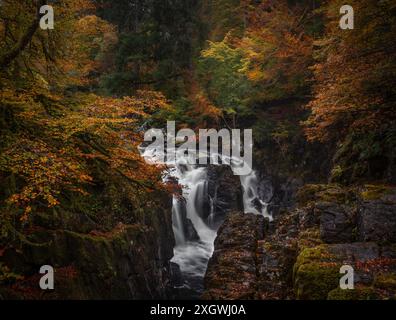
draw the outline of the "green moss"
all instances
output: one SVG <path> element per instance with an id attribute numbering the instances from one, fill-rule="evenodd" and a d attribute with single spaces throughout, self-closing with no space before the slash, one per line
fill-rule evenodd
<path id="1" fill-rule="evenodd" d="M 335 289 L 329 292 L 328 296 L 328 300 L 369 300 L 376 299 L 376 295 L 374 289 L 370 287 L 367 287 L 362 286 L 358 287 L 354 288 L 356 289 L 348 290 L 344 290 L 340 288 Z"/>
<path id="2" fill-rule="evenodd" d="M 376 276 L 374 282 L 374 287 L 387 290 L 396 290 L 396 274 L 394 273 L 383 273 Z"/>
<path id="3" fill-rule="evenodd" d="M 335 288 L 338 284 L 339 280 L 339 267 L 333 265 L 329 265 L 324 263 L 311 263 L 307 264 L 303 264 L 298 268 L 297 273 L 295 280 L 295 291 L 297 299 L 318 300 L 323 300 L 327 298 L 328 292 Z"/>
<path id="4" fill-rule="evenodd" d="M 359 237 L 359 231 L 357 227 L 354 227 L 352 230 L 352 236 L 354 240 L 358 239 Z"/>
<path id="5" fill-rule="evenodd" d="M 3 283 L 8 283 L 23 279 L 24 278 L 20 275 L 13 272 L 5 265 L 1 262 L 0 263 L 0 284 Z"/>
<path id="6" fill-rule="evenodd" d="M 336 165 L 331 171 L 330 177 L 331 181 L 339 181 L 341 180 L 343 175 L 344 175 L 344 171 L 342 167 L 340 165 Z"/>
<path id="7" fill-rule="evenodd" d="M 315 197 L 316 193 L 323 189 L 325 185 L 324 185 L 307 184 L 298 190 L 296 197 L 298 204 L 302 206 L 307 204 L 310 202 L 315 200 Z"/>
<path id="8" fill-rule="evenodd" d="M 361 192 L 361 196 L 364 200 L 368 201 L 369 200 L 375 200 L 379 199 L 385 195 L 391 194 L 393 189 L 389 187 L 384 185 L 365 185 L 364 189 L 365 190 Z"/>
<path id="9" fill-rule="evenodd" d="M 327 250 L 327 245 L 321 245 L 316 247 L 303 250 L 298 257 L 293 269 L 294 288 L 297 299 L 316 300 L 323 300 L 327 299 L 328 293 L 339 285 L 339 276 L 340 264 L 335 259 Z"/>
<path id="10" fill-rule="evenodd" d="M 307 262 L 320 262 L 324 260 L 324 259 L 328 260 L 333 258 L 333 255 L 329 253 L 328 249 L 328 245 L 323 244 L 312 248 L 308 248 L 303 250 L 299 255 L 297 259 L 296 264 L 298 266 L 303 264 Z"/>
<path id="11" fill-rule="evenodd" d="M 265 251 L 268 252 L 272 250 L 274 245 L 274 244 L 269 241 L 258 241 L 258 248 L 262 247 L 261 248 Z"/>
<path id="12" fill-rule="evenodd" d="M 342 204 L 349 202 L 355 198 L 353 191 L 348 189 L 343 188 L 336 184 L 308 184 L 301 188 L 297 193 L 296 198 L 299 205 L 303 206 L 307 205 L 312 202 L 322 201 L 323 202 L 334 202 Z"/>
<path id="13" fill-rule="evenodd" d="M 320 238 L 320 228 L 318 227 L 314 227 L 303 230 L 299 234 L 298 244 L 300 248 L 310 248 L 314 246 L 318 246 L 318 245 L 322 244 L 322 240 Z"/>

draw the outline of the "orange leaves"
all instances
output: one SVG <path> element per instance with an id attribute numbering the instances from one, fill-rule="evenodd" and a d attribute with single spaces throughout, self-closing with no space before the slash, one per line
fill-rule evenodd
<path id="1" fill-rule="evenodd" d="M 356 261 L 356 265 L 357 269 L 361 270 L 368 273 L 377 273 L 381 271 L 382 272 L 391 272 L 391 271 L 396 265 L 396 259 L 381 257 L 379 258 L 372 259 L 365 261 Z"/>
<path id="2" fill-rule="evenodd" d="M 382 6 L 376 6 L 373 1 L 355 1 L 354 8 L 359 12 L 357 24 L 362 26 L 361 32 L 340 32 L 339 25 L 333 21 L 338 21 L 338 6 L 337 2 L 330 3 L 323 8 L 329 19 L 326 26 L 327 30 L 326 36 L 319 40 L 315 41 L 317 64 L 312 68 L 315 74 L 316 85 L 314 89 L 314 98 L 308 106 L 313 113 L 306 125 L 306 131 L 308 139 L 313 140 L 326 141 L 343 139 L 349 134 L 360 131 L 379 130 L 387 122 L 394 121 L 394 115 L 387 111 L 391 109 L 391 101 L 395 86 L 394 82 L 396 71 L 394 66 L 395 56 L 395 50 L 388 50 L 395 42 L 394 34 L 384 26 L 393 22 L 386 3 Z"/>
<path id="3" fill-rule="evenodd" d="M 33 34 L 28 46 L 22 50 L 15 60 L 16 64 L 8 66 L 11 75 L 13 69 L 18 70 L 18 84 L 28 85 L 34 88 L 40 87 L 44 89 L 53 88 L 63 88 L 72 85 L 90 84 L 97 80 L 92 77 L 93 72 L 104 71 L 107 67 L 104 61 L 108 64 L 110 54 L 117 41 L 117 35 L 115 27 L 98 17 L 91 14 L 95 10 L 94 2 L 89 0 L 70 0 L 66 1 L 57 1 L 50 4 L 54 7 L 55 17 L 55 28 L 49 32 L 39 29 Z M 33 19 L 36 11 L 35 1 L 6 1 L 1 5 L 0 30 L 4 28 L 6 32 L 0 33 L 0 56 L 5 52 L 9 51 L 15 43 L 24 33 Z"/>
<path id="4" fill-rule="evenodd" d="M 95 100 L 88 106 L 87 115 L 93 115 L 98 118 L 115 118 L 120 120 L 133 119 L 141 117 L 146 117 L 151 113 L 164 109 L 170 108 L 164 96 L 158 92 L 146 91 L 138 91 L 136 97 L 126 97 L 119 99 L 99 97 L 95 97 Z"/>
<path id="5" fill-rule="evenodd" d="M 26 220 L 28 215 L 32 210 L 32 204 L 38 201 L 44 201 L 49 208 L 58 205 L 59 201 L 58 197 L 60 192 L 63 188 L 69 188 L 76 184 L 82 184 L 90 182 L 93 179 L 88 175 L 84 173 L 81 166 L 76 159 L 72 159 L 70 150 L 63 149 L 57 150 L 42 141 L 33 141 L 22 136 L 17 139 L 16 143 L 11 145 L 5 150 L 1 156 L 1 171 L 10 172 L 23 179 L 25 186 L 21 188 L 19 192 L 13 195 L 8 199 L 8 203 L 24 208 L 24 213 L 21 219 Z"/>
<path id="6" fill-rule="evenodd" d="M 250 21 L 244 36 L 240 41 L 239 46 L 244 53 L 244 57 L 248 63 L 244 71 L 249 80 L 264 88 L 263 95 L 263 99 L 283 98 L 287 95 L 294 94 L 306 86 L 305 81 L 309 78 L 310 74 L 309 66 L 312 60 L 312 39 L 306 35 L 303 22 L 305 18 L 305 14 L 302 7 L 297 5 L 293 6 L 288 5 L 285 1 L 280 1 L 275 4 L 274 3 L 264 2 L 258 5 L 249 13 Z"/>
<path id="7" fill-rule="evenodd" d="M 80 106 L 74 106 L 71 112 L 66 100 L 62 101 L 67 106 L 57 105 L 56 117 L 49 116 L 39 101 L 49 99 L 49 96 L 39 96 L 33 92 L 17 94 L 11 90 L 1 92 L 0 103 L 6 101 L 10 105 L 19 106 L 14 111 L 14 116 L 20 127 L 30 129 L 10 134 L 0 156 L 0 172 L 14 176 L 17 180 L 14 192 L 7 198 L 7 204 L 21 209 L 20 221 L 27 221 L 30 215 L 34 213 L 38 206 L 51 208 L 60 204 L 65 192 L 69 192 L 87 195 L 86 187 L 94 183 L 90 167 L 93 161 L 98 160 L 105 163 L 109 174 L 126 178 L 131 182 L 135 194 L 131 194 L 131 198 L 139 196 L 139 192 L 164 188 L 161 177 L 161 168 L 147 165 L 140 156 L 137 147 L 143 138 L 137 129 L 151 113 L 169 107 L 164 97 L 157 92 L 138 92 L 137 96 L 118 99 L 88 95 L 79 96 Z M 51 98 L 52 108 L 59 101 Z"/>
<path id="8" fill-rule="evenodd" d="M 220 109 L 213 105 L 210 101 L 202 92 L 197 92 L 194 97 L 193 95 L 193 100 L 195 109 L 194 111 L 201 115 L 205 117 L 213 118 L 216 122 L 218 120 L 222 113 Z"/>
<path id="9" fill-rule="evenodd" d="M 73 73 L 77 75 L 73 79 L 73 80 L 84 84 L 93 81 L 88 75 L 93 71 L 103 70 L 107 67 L 103 65 L 102 59 L 98 59 L 98 57 L 107 57 L 112 49 L 118 41 L 117 35 L 115 27 L 98 17 L 93 15 L 87 15 L 76 20 L 72 26 L 73 30 L 71 39 L 70 40 L 71 45 L 66 58 L 62 61 L 61 65 L 64 69 L 64 73 Z"/>

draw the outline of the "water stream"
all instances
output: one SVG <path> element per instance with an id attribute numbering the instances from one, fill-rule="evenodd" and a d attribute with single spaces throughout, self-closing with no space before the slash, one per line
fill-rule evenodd
<path id="1" fill-rule="evenodd" d="M 208 184 L 207 167 L 203 166 L 189 164 L 188 159 L 184 152 L 180 153 L 176 150 L 176 160 L 171 163 L 166 163 L 169 168 L 164 175 L 164 181 L 170 178 L 177 179 L 182 188 L 182 195 L 184 200 L 175 196 L 173 199 L 172 218 L 174 235 L 176 240 L 172 262 L 177 263 L 186 282 L 186 286 L 194 287 L 193 289 L 199 292 L 203 289 L 203 280 L 207 267 L 208 262 L 213 252 L 215 239 L 217 234 L 217 227 L 211 222 L 213 214 L 213 205 L 208 219 L 204 221 L 199 213 L 202 212 Z M 240 177 L 243 193 L 244 211 L 265 216 L 271 219 L 267 211 L 267 203 L 261 200 L 258 194 L 258 180 L 256 172 L 252 171 L 249 175 Z M 142 150 L 142 155 L 148 163 L 160 163 L 161 156 L 155 148 L 148 147 Z M 191 221 L 200 239 L 193 241 L 187 239 L 183 214 Z"/>

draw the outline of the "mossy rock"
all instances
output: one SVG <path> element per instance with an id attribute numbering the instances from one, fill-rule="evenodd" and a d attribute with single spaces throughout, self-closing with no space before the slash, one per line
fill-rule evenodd
<path id="1" fill-rule="evenodd" d="M 374 283 L 374 287 L 381 289 L 388 290 L 394 290 L 396 293 L 396 274 L 394 273 L 381 273 L 375 277 Z"/>
<path id="2" fill-rule="evenodd" d="M 370 287 L 360 286 L 361 287 L 356 287 L 353 289 L 348 289 L 344 290 L 340 288 L 335 289 L 329 292 L 328 296 L 328 300 L 372 300 L 377 298 L 376 294 L 374 289 Z"/>
<path id="3" fill-rule="evenodd" d="M 295 280 L 295 291 L 297 299 L 310 300 L 324 300 L 327 298 L 328 292 L 335 288 L 339 282 L 339 269 L 337 266 L 331 265 L 324 263 L 311 263 L 309 264 L 304 264 L 298 268 L 297 274 Z"/>
<path id="4" fill-rule="evenodd" d="M 339 280 L 340 276 L 339 272 L 341 264 L 328 252 L 326 245 L 321 245 L 313 248 L 304 249 L 298 257 L 293 269 L 294 287 L 296 298 L 304 300 L 323 300 L 327 299 L 328 293 L 339 286 Z"/>
<path id="5" fill-rule="evenodd" d="M 311 247 L 320 245 L 323 243 L 320 237 L 320 228 L 318 227 L 314 227 L 303 230 L 299 233 L 298 244 L 300 248 L 311 248 Z"/>
<path id="6" fill-rule="evenodd" d="M 378 200 L 382 198 L 383 196 L 392 194 L 394 191 L 394 189 L 388 186 L 382 185 L 365 185 L 363 189 L 360 194 L 363 200 L 367 201 L 374 200 Z"/>
<path id="7" fill-rule="evenodd" d="M 24 277 L 11 271 L 8 266 L 4 265 L 3 262 L 0 262 L 0 285 L 5 283 L 17 281 L 18 280 L 20 280 Z"/>
<path id="8" fill-rule="evenodd" d="M 342 204 L 348 203 L 356 198 L 353 190 L 348 189 L 336 184 L 307 184 L 298 191 L 296 197 L 297 201 L 300 206 L 305 206 L 313 202 L 333 202 L 337 203 Z"/>
<path id="9" fill-rule="evenodd" d="M 312 184 L 307 184 L 298 190 L 296 197 L 297 201 L 300 206 L 304 206 L 310 202 L 315 200 L 316 193 L 324 189 L 326 185 Z"/>

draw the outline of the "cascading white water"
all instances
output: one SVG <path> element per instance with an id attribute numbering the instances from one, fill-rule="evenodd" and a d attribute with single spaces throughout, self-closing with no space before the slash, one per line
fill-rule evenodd
<path id="1" fill-rule="evenodd" d="M 241 183 L 243 190 L 244 213 L 253 213 L 258 215 L 262 215 L 268 218 L 272 221 L 272 216 L 268 212 L 268 203 L 267 203 L 261 199 L 258 193 L 258 179 L 256 171 L 252 171 L 249 175 L 244 176 L 240 176 Z"/>
<path id="2" fill-rule="evenodd" d="M 183 217 L 183 207 L 178 198 L 174 196 L 172 210 L 173 228 L 176 244 L 172 261 L 178 264 L 182 272 L 186 278 L 195 279 L 204 277 L 207 267 L 208 261 L 212 255 L 214 247 L 214 241 L 217 235 L 217 231 L 207 224 L 201 217 L 199 213 L 203 211 L 203 204 L 207 191 L 207 171 L 206 167 L 190 164 L 184 151 L 180 152 L 176 149 L 176 161 L 166 163 L 169 169 L 164 176 L 164 180 L 171 178 L 176 178 L 182 187 L 182 195 L 185 200 L 186 216 L 192 223 L 199 236 L 199 240 L 195 241 L 188 241 L 186 238 L 186 230 L 184 230 Z M 251 213 L 264 216 L 272 219 L 267 210 L 267 203 L 261 200 L 258 193 L 258 180 L 256 172 L 252 171 L 248 176 L 240 176 L 243 194 L 244 209 L 245 213 Z M 160 163 L 159 159 L 164 159 L 155 148 L 146 147 L 148 148 L 142 149 L 142 155 L 149 163 Z M 209 222 L 213 217 L 213 203 L 211 203 L 211 211 L 209 217 Z M 222 159 L 223 163 L 234 163 L 229 159 Z"/>
<path id="3" fill-rule="evenodd" d="M 203 277 L 206 271 L 207 263 L 213 252 L 214 241 L 217 233 L 205 223 L 198 213 L 202 211 L 203 201 L 206 190 L 205 185 L 207 182 L 206 168 L 189 164 L 188 160 L 184 153 L 177 151 L 176 162 L 166 163 L 169 169 L 164 178 L 165 181 L 171 177 L 177 179 L 182 188 L 182 195 L 185 200 L 185 204 L 187 217 L 192 223 L 199 236 L 200 241 L 187 241 L 183 224 L 183 207 L 180 202 L 181 200 L 174 195 L 172 212 L 173 228 L 176 241 L 176 245 L 174 249 L 174 256 L 172 261 L 178 264 L 182 272 L 189 277 Z M 157 150 L 148 147 L 143 151 L 142 155 L 149 163 L 157 163 L 161 155 L 157 154 Z"/>
<path id="4" fill-rule="evenodd" d="M 205 184 L 207 183 L 206 168 L 182 164 L 183 169 L 180 168 L 180 164 L 176 164 L 176 176 L 179 180 L 179 184 L 183 186 L 183 196 L 186 202 L 186 206 L 187 218 L 190 219 L 199 237 L 200 241 L 187 241 L 184 237 L 183 241 L 178 242 L 174 250 L 174 257 L 172 261 L 178 264 L 183 273 L 191 277 L 203 277 L 205 273 L 207 262 L 213 252 L 213 245 L 216 235 L 216 231 L 210 228 L 203 220 L 198 213 L 202 210 L 205 188 Z M 181 219 L 180 206 L 176 206 L 179 210 L 175 210 L 174 215 L 175 220 Z M 175 233 L 183 232 L 178 229 L 181 225 L 174 225 Z"/>

